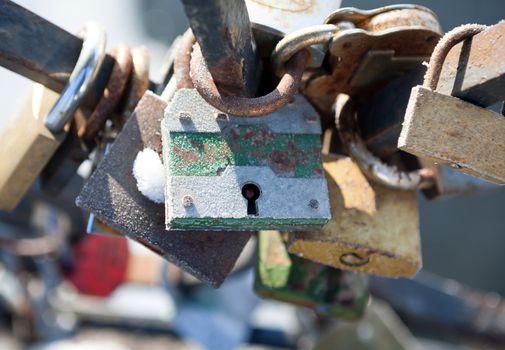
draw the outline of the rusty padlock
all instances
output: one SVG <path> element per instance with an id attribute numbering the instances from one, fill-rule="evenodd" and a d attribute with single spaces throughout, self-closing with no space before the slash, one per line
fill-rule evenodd
<path id="1" fill-rule="evenodd" d="M 289 234 L 288 246 L 290 252 L 304 258 L 345 270 L 365 272 L 382 276 L 399 277 L 410 277 L 416 274 L 422 264 L 420 245 L 419 220 L 415 188 L 433 185 L 432 179 L 425 176 L 424 170 L 405 173 L 396 170 L 373 157 L 364 147 L 364 143 L 353 131 L 351 140 L 339 122 L 339 130 L 343 141 L 351 157 L 339 156 L 325 156 L 323 164 L 328 182 L 330 197 L 330 206 L 332 210 L 332 218 L 322 231 L 308 232 L 294 232 Z M 344 95 L 339 95 L 336 105 L 337 120 L 346 119 L 342 115 L 355 112 L 349 107 L 350 100 Z"/>
<path id="2" fill-rule="evenodd" d="M 105 56 L 105 34 L 102 28 L 96 24 L 90 23 L 83 30 L 84 41 L 81 53 L 67 85 L 60 96 L 39 86 L 28 98 L 23 105 L 21 112 L 4 130 L 0 138 L 1 145 L 0 150 L 0 204 L 0 210 L 10 211 L 14 209 L 25 194 L 66 136 L 67 124 L 95 79 L 102 61 Z"/>
<path id="3" fill-rule="evenodd" d="M 412 90 L 401 133 L 398 142 L 398 147 L 402 150 L 442 165 L 446 164 L 459 171 L 497 184 L 505 184 L 505 140 L 503 136 L 505 132 L 505 118 L 501 115 L 457 98 L 437 92 L 436 90 L 444 59 L 454 45 L 484 30 L 486 26 L 472 25 L 466 25 L 455 29 L 446 35 L 437 46 L 432 56 L 423 86 L 416 86 Z"/>
<path id="4" fill-rule="evenodd" d="M 356 273 L 343 271 L 323 265 L 289 254 L 280 233 L 276 231 L 261 231 L 259 235 L 259 249 L 255 280 L 255 292 L 263 297 L 285 302 L 313 309 L 318 315 L 333 318 L 355 319 L 363 315 L 368 299 L 368 282 L 366 276 Z"/>
<path id="5" fill-rule="evenodd" d="M 430 9 L 422 6 L 403 4 L 382 7 L 371 10 L 364 10 L 348 7 L 340 8 L 328 16 L 323 27 L 332 25 L 339 28 L 329 35 L 327 61 L 330 64 L 305 74 L 302 92 L 319 111 L 328 111 L 322 115 L 323 122 L 332 123 L 331 107 L 338 92 L 354 95 L 372 92 L 389 81 L 416 67 L 429 57 L 439 39 L 443 33 L 437 17 Z M 279 51 L 278 56 L 284 56 Z"/>
<path id="6" fill-rule="evenodd" d="M 322 172 L 319 115 L 301 94 L 297 94 L 297 84 L 305 67 L 307 56 L 305 51 L 298 52 L 286 66 L 287 72 L 273 91 L 265 96 L 254 98 L 242 98 L 235 96 L 221 96 L 205 64 L 200 50 L 195 46 L 192 50 L 194 39 L 187 35 L 190 40 L 184 39 L 183 44 L 188 49 L 182 51 L 189 66 L 184 67 L 189 81 L 195 88 L 184 87 L 177 90 L 165 111 L 165 117 L 161 125 L 164 164 L 166 171 L 166 222 L 168 230 L 214 230 L 235 231 L 269 229 L 318 229 L 329 220 L 329 211 L 326 184 Z"/>

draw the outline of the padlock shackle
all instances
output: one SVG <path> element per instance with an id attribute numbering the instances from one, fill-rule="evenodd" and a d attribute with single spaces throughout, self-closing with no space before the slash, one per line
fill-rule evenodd
<path id="1" fill-rule="evenodd" d="M 435 183 L 435 173 L 432 169 L 426 168 L 410 171 L 403 171 L 384 162 L 367 149 L 366 145 L 360 135 L 357 124 L 355 107 L 351 97 L 344 94 L 338 94 L 335 103 L 335 121 L 341 140 L 349 155 L 356 163 L 364 174 L 370 179 L 390 188 L 409 191 L 413 190 L 431 188 Z"/>
<path id="2" fill-rule="evenodd" d="M 424 78 L 423 86 L 433 91 L 436 90 L 446 56 L 455 45 L 483 31 L 488 28 L 488 26 L 476 24 L 467 24 L 455 28 L 445 34 L 435 47 L 430 59 L 427 71 Z"/>
<path id="3" fill-rule="evenodd" d="M 94 22 L 90 22 L 83 28 L 79 34 L 83 39 L 83 45 L 78 59 L 67 84 L 63 90 L 59 98 L 47 116 L 45 122 L 46 127 L 51 131 L 55 133 L 61 132 L 66 124 L 71 118 L 92 86 L 97 76 L 100 67 L 105 57 L 106 36 L 103 27 Z"/>

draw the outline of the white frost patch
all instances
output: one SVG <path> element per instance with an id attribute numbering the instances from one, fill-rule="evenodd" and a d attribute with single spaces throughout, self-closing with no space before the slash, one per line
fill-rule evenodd
<path id="1" fill-rule="evenodd" d="M 149 148 L 146 148 L 138 153 L 133 165 L 133 174 L 137 182 L 137 186 L 140 192 L 146 197 L 156 203 L 164 203 L 165 199 L 164 195 L 165 179 L 165 170 L 159 155 L 153 150 Z"/>

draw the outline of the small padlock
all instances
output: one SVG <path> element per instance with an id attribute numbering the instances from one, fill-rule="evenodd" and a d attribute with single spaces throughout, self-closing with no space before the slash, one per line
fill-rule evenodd
<path id="1" fill-rule="evenodd" d="M 454 29 L 438 44 L 432 56 L 423 86 L 413 87 L 411 94 L 398 144 L 399 149 L 440 164 L 446 164 L 459 171 L 498 184 L 505 184 L 505 140 L 503 136 L 505 132 L 505 118 L 501 115 L 457 98 L 436 92 L 437 85 L 444 59 L 452 46 L 483 30 L 483 26 L 469 25 Z"/>
<path id="2" fill-rule="evenodd" d="M 281 235 L 278 231 L 261 231 L 259 235 L 259 249 L 255 281 L 255 292 L 261 296 L 313 309 L 318 315 L 333 318 L 355 319 L 363 315 L 368 299 L 368 284 L 366 276 L 356 273 L 343 271 L 326 266 L 289 254 Z"/>
<path id="3" fill-rule="evenodd" d="M 105 35 L 103 29 L 95 24 L 88 24 L 84 30 L 84 40 L 81 53 L 67 85 L 60 96 L 47 90 L 40 86 L 33 88 L 35 89 L 24 103 L 21 112 L 4 130 L 0 138 L 1 145 L 0 152 L 0 210 L 10 211 L 14 209 L 25 194 L 66 136 L 68 128 L 67 123 L 72 117 L 95 78 L 105 54 Z"/>

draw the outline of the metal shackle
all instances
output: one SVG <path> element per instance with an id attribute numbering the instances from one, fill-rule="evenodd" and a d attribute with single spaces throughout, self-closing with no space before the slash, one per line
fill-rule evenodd
<path id="1" fill-rule="evenodd" d="M 48 114 L 45 121 L 45 126 L 51 131 L 55 133 L 61 132 L 68 121 L 69 121 L 90 89 L 97 75 L 102 62 L 105 57 L 106 36 L 103 27 L 96 23 L 91 22 L 86 24 L 79 34 L 83 41 L 83 45 L 77 62 L 71 74 L 68 82 L 57 101 Z"/>
<path id="2" fill-rule="evenodd" d="M 360 136 L 357 124 L 355 107 L 351 97 L 343 94 L 338 94 L 335 103 L 335 121 L 341 140 L 349 155 L 368 178 L 390 188 L 401 190 L 413 190 L 431 188 L 435 183 L 435 174 L 433 170 L 426 168 L 410 171 L 403 171 L 394 166 L 387 164 L 368 150 L 364 141 Z"/>

